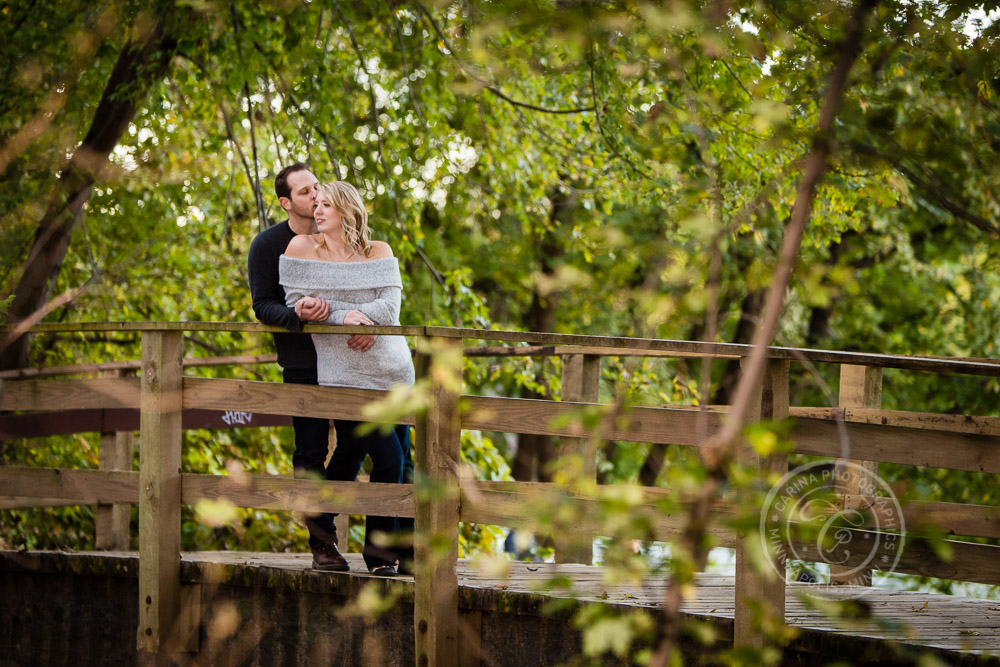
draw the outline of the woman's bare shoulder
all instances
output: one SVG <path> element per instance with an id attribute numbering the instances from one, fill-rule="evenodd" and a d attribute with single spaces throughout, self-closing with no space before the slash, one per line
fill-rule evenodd
<path id="1" fill-rule="evenodd" d="M 388 243 L 381 241 L 371 241 L 372 252 L 369 259 L 377 259 L 393 257 L 393 252 Z"/>
<path id="2" fill-rule="evenodd" d="M 315 247 L 316 243 L 312 235 L 308 234 L 300 234 L 291 239 L 284 253 L 285 256 L 294 258 L 307 259 L 314 259 L 317 255 Z"/>

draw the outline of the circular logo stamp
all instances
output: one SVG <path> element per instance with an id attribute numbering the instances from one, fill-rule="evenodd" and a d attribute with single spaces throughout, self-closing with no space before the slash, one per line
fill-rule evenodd
<path id="1" fill-rule="evenodd" d="M 787 559 L 830 564 L 830 584 L 866 586 L 870 584 L 872 570 L 893 571 L 901 556 L 902 534 L 905 528 L 901 507 L 891 488 L 877 474 L 857 463 L 842 460 L 835 463 L 820 461 L 801 465 L 790 471 L 772 486 L 761 508 L 760 535 L 765 550 L 775 555 L 772 565 L 781 577 L 785 577 L 784 566 Z"/>

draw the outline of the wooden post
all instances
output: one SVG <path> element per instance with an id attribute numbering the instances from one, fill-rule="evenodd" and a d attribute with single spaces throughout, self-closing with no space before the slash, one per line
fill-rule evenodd
<path id="1" fill-rule="evenodd" d="M 583 402 L 594 403 L 599 402 L 600 356 L 587 354 L 563 354 L 562 389 L 562 400 L 568 402 Z M 581 473 L 585 480 L 596 482 L 597 456 L 598 438 L 577 438 L 561 437 L 558 454 L 560 458 L 571 456 L 581 457 L 583 466 Z M 593 536 L 573 534 L 572 539 L 556 539 L 555 558 L 559 562 L 593 564 Z"/>
<path id="2" fill-rule="evenodd" d="M 762 648 L 767 644 L 765 634 L 761 629 L 762 625 L 777 626 L 784 622 L 785 602 L 785 564 L 783 554 L 772 554 L 774 568 L 767 568 L 762 572 L 756 570 L 750 561 L 744 540 L 748 536 L 741 536 L 736 549 L 734 646 Z M 770 360 L 755 402 L 748 414 L 749 423 L 766 419 L 777 421 L 787 418 L 789 411 L 789 362 L 785 360 Z M 755 467 L 760 471 L 783 475 L 787 472 L 788 462 L 787 454 L 779 454 L 763 457 L 747 442 L 741 442 L 736 458 L 740 464 Z M 744 368 L 748 359 L 742 361 Z"/>
<path id="3" fill-rule="evenodd" d="M 103 550 L 127 551 L 130 546 L 130 504 L 117 503 L 115 504 L 98 504 L 95 518 L 96 534 L 96 549 Z M 129 432 L 103 432 L 100 437 L 99 466 L 100 470 L 119 471 L 131 469 L 133 446 L 133 434 Z"/>
<path id="4" fill-rule="evenodd" d="M 458 605 L 458 585 L 456 567 L 458 554 L 460 434 L 459 400 L 461 393 L 461 340 L 431 337 L 417 354 L 416 363 L 417 378 L 428 379 L 432 406 L 416 419 L 415 456 L 416 511 L 414 541 L 416 561 L 414 615 L 417 664 L 423 666 L 456 667 L 461 653 Z"/>
<path id="5" fill-rule="evenodd" d="M 880 408 L 882 401 L 882 368 L 841 364 L 839 403 L 841 408 Z M 865 488 L 878 477 L 878 462 L 847 459 L 838 459 L 836 463 L 836 472 L 837 490 L 843 500 L 849 495 L 874 495 L 874 490 Z M 833 585 L 871 585 L 872 569 L 854 571 L 849 567 L 830 565 L 830 580 Z M 851 447 L 857 446 L 862 443 L 851 442 Z"/>
<path id="6" fill-rule="evenodd" d="M 336 515 L 334 519 L 334 524 L 337 535 L 339 550 L 343 553 L 349 552 L 350 548 L 350 537 L 349 532 L 350 514 L 342 512 Z M 333 422 L 331 420 L 328 432 L 328 455 L 324 462 L 324 467 L 328 466 L 333 455 L 334 450 L 337 445 L 336 434 L 336 430 Z"/>
<path id="7" fill-rule="evenodd" d="M 137 634 L 137 647 L 141 654 L 177 653 L 183 650 L 176 628 L 181 611 L 180 544 L 182 409 L 182 364 L 183 348 L 182 331 L 163 332 L 143 332 L 141 346 L 142 352 L 140 414 L 139 586 L 139 622 Z"/>
<path id="8" fill-rule="evenodd" d="M 98 550 L 106 550 L 127 551 L 130 546 L 130 504 L 99 504 L 96 509 L 95 524 L 96 534 L 95 545 Z M 99 466 L 101 470 L 131 471 L 134 440 L 132 431 L 115 432 L 103 430 L 100 436 Z M 113 373 L 116 377 L 125 377 L 129 372 L 120 370 Z"/>

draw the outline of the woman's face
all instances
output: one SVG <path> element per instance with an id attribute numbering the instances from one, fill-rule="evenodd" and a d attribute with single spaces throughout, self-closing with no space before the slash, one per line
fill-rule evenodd
<path id="1" fill-rule="evenodd" d="M 341 229 L 342 223 L 340 214 L 327 199 L 319 196 L 315 202 L 314 218 L 318 231 L 326 233 L 335 232 Z"/>

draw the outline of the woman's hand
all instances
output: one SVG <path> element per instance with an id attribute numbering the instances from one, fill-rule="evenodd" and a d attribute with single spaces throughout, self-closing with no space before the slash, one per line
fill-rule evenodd
<path id="1" fill-rule="evenodd" d="M 369 334 L 354 334 L 347 342 L 349 349 L 356 351 L 367 351 L 373 346 L 376 336 Z M 375 323 L 360 311 L 356 310 L 351 310 L 344 316 L 344 325 L 372 325 Z"/>
<path id="2" fill-rule="evenodd" d="M 345 325 L 374 325 L 374 322 L 359 310 L 350 310 L 345 315 L 343 323 Z"/>

